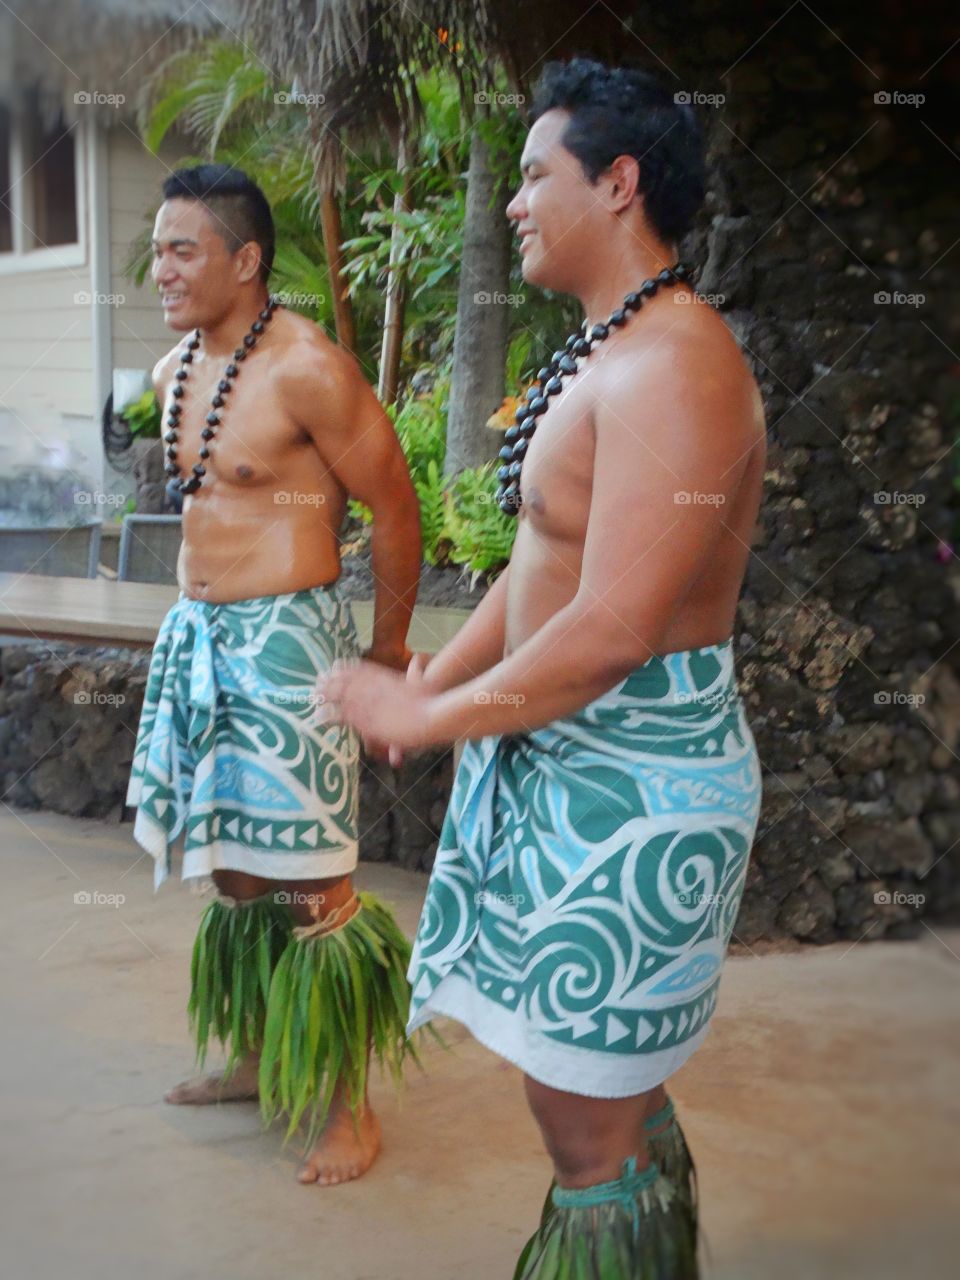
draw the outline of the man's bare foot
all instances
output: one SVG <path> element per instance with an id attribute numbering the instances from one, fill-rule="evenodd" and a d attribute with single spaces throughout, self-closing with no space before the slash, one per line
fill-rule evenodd
<path id="1" fill-rule="evenodd" d="M 368 1105 L 359 1118 L 355 1130 L 352 1114 L 346 1105 L 342 1104 L 332 1111 L 316 1144 L 299 1169 L 297 1176 L 299 1182 L 328 1186 L 348 1181 L 362 1176 L 372 1164 L 380 1148 L 380 1124 L 375 1114 Z"/>
<path id="2" fill-rule="evenodd" d="M 220 1071 L 194 1077 L 178 1084 L 164 1096 L 164 1101 L 179 1105 L 189 1104 L 200 1105 L 231 1101 L 257 1100 L 258 1096 L 258 1058 L 254 1055 L 241 1060 L 228 1078 Z"/>

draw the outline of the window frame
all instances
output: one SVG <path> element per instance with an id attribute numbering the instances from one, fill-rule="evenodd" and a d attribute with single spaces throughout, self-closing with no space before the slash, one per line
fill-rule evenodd
<path id="1" fill-rule="evenodd" d="M 10 118 L 10 190 L 6 200 L 12 211 L 12 250 L 0 251 L 0 276 L 38 270 L 72 269 L 87 264 L 87 169 L 91 150 L 88 137 L 89 121 L 79 120 L 69 130 L 74 141 L 73 153 L 74 157 L 77 239 L 74 243 L 34 248 L 27 247 L 26 242 L 30 219 L 31 189 L 24 181 L 30 170 L 25 168 L 27 133 L 22 104 L 6 103 Z M 0 191 L 7 181 L 0 174 Z"/>

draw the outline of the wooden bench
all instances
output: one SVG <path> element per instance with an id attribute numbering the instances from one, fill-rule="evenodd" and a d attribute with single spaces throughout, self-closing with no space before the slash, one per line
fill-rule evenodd
<path id="1" fill-rule="evenodd" d="M 152 647 L 164 616 L 179 597 L 178 587 L 173 586 L 115 581 L 102 578 L 39 577 L 26 574 L 0 574 L 0 634 L 130 647 Z M 407 642 L 412 650 L 434 654 L 455 635 L 471 612 L 465 609 L 416 606 Z M 368 601 L 350 602 L 362 647 L 368 646 L 372 635 L 373 603 Z"/>
<path id="2" fill-rule="evenodd" d="M 56 640 L 137 648 L 152 648 L 165 614 L 178 598 L 179 588 L 172 586 L 118 581 L 102 578 L 32 577 L 28 574 L 0 574 L 0 647 L 5 634 L 19 639 Z M 469 609 L 416 606 L 411 622 L 407 643 L 412 650 L 434 654 L 450 640 L 470 615 Z M 372 638 L 373 604 L 368 601 L 350 602 L 361 646 L 366 648 Z M 458 764 L 464 742 L 454 743 L 454 767 Z"/>

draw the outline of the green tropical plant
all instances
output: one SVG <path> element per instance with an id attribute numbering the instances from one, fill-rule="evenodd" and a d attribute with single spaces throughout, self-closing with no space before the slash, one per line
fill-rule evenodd
<path id="1" fill-rule="evenodd" d="M 437 564 L 442 558 L 441 544 L 444 536 L 446 511 L 445 492 L 442 473 L 436 461 L 431 459 L 428 463 L 424 474 L 412 476 L 419 501 L 421 516 L 421 529 L 424 559 L 431 564 Z"/>
<path id="2" fill-rule="evenodd" d="M 386 410 L 397 432 L 419 501 L 424 560 L 431 565 L 463 564 L 475 574 L 498 569 L 508 561 L 517 523 L 504 515 L 494 501 L 496 483 L 494 463 L 461 471 L 452 483 L 444 480 L 445 428 L 450 374 L 438 378 L 431 392 L 410 398 Z M 371 511 L 357 501 L 350 502 L 350 513 L 368 525 L 372 519 Z"/>
<path id="3" fill-rule="evenodd" d="M 453 563 L 466 565 L 475 575 L 503 567 L 509 559 L 516 533 L 516 520 L 505 515 L 495 501 L 496 479 L 496 464 L 490 463 L 462 470 L 446 493 L 443 533 L 450 541 L 448 558 Z"/>
<path id="4" fill-rule="evenodd" d="M 392 420 L 413 476 L 425 476 L 431 461 L 442 467 L 445 451 L 445 426 L 446 406 L 449 394 L 449 375 L 438 377 L 432 391 L 423 395 L 407 398 L 401 406 L 393 406 L 387 411 Z"/>
<path id="5" fill-rule="evenodd" d="M 154 391 L 149 389 L 139 397 L 129 402 L 122 408 L 117 416 L 128 426 L 132 434 L 138 438 L 159 438 L 161 434 L 162 412 Z"/>

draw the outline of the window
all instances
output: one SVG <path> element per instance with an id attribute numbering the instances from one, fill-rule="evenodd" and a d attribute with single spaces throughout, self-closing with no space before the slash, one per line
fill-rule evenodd
<path id="1" fill-rule="evenodd" d="M 61 115 L 51 127 L 44 128 L 38 113 L 25 118 L 23 167 L 28 188 L 26 196 L 29 248 L 37 248 L 78 243 L 77 221 L 75 141 L 71 130 L 66 127 Z"/>
<path id="2" fill-rule="evenodd" d="M 26 93 L 16 103 L 0 106 L 0 269 L 19 269 L 33 265 L 57 266 L 74 264 L 82 241 L 80 216 L 81 140 L 79 124 L 67 125 L 61 113 L 52 119 L 41 112 L 36 93 Z"/>

